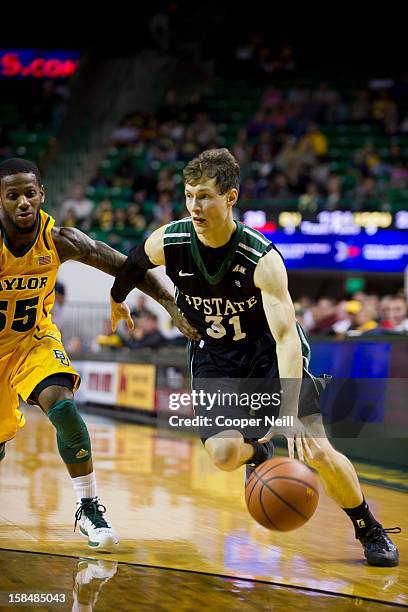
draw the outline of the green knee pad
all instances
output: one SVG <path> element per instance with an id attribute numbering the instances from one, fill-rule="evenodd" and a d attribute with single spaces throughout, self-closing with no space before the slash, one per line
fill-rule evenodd
<path id="1" fill-rule="evenodd" d="M 91 458 L 91 445 L 87 427 L 77 409 L 74 401 L 67 399 L 59 402 L 52 407 L 48 412 L 48 416 L 57 431 L 57 442 L 59 451 L 63 461 L 67 464 L 74 464 L 84 462 Z"/>
<path id="2" fill-rule="evenodd" d="M 4 459 L 5 455 L 5 443 L 1 443 L 3 444 L 0 444 L 0 461 L 2 461 Z"/>

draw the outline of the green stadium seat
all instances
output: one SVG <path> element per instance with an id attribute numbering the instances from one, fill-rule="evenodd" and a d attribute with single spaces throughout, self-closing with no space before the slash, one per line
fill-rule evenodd
<path id="1" fill-rule="evenodd" d="M 109 187 L 102 186 L 98 186 L 96 187 L 90 187 L 88 188 L 86 193 L 87 197 L 88 197 L 96 201 L 99 201 L 103 199 L 109 198 L 110 191 Z"/>
<path id="2" fill-rule="evenodd" d="M 133 192 L 131 188 L 127 187 L 112 187 L 109 191 L 109 197 L 115 199 L 120 199 L 128 201 L 132 199 L 133 195 Z"/>

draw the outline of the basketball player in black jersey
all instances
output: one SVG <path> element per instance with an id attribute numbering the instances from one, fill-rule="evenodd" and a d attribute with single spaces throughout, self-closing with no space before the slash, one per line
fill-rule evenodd
<path id="1" fill-rule="evenodd" d="M 142 245 L 133 250 L 117 275 L 111 293 L 113 328 L 122 316 L 121 304 L 129 292 L 151 267 L 163 265 L 176 288 L 176 304 L 202 338 L 191 341 L 190 370 L 193 381 L 199 379 L 223 379 L 262 378 L 267 380 L 296 381 L 287 394 L 284 413 L 294 416 L 294 427 L 285 429 L 290 457 L 294 457 L 295 446 L 299 458 L 317 470 L 327 492 L 351 519 L 369 564 L 383 566 L 398 565 L 398 551 L 379 522 L 374 518 L 363 496 L 355 469 L 349 460 L 334 448 L 326 437 L 319 409 L 317 387 L 314 396 L 302 396 L 301 383 L 303 377 L 314 380 L 308 369 L 310 350 L 303 332 L 296 321 L 292 301 L 289 294 L 286 270 L 280 254 L 262 234 L 233 219 L 232 208 L 237 203 L 240 177 L 239 165 L 227 149 L 206 150 L 184 168 L 186 206 L 191 217 L 164 226 L 154 231 Z M 239 430 L 222 431 L 202 440 L 215 466 L 230 472 L 243 464 L 257 465 L 272 455 L 271 437 L 282 433 L 282 429 L 272 428 L 258 440 L 245 438 Z M 237 416 L 247 414 L 247 409 L 236 405 Z"/>

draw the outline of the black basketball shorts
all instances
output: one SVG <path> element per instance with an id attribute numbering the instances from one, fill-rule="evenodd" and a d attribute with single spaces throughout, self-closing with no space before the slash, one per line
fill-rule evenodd
<path id="1" fill-rule="evenodd" d="M 262 436 L 269 427 L 263 425 L 266 417 L 279 417 L 279 393 L 281 386 L 279 375 L 275 343 L 272 337 L 267 334 L 249 343 L 214 347 L 202 342 L 190 342 L 189 362 L 192 390 L 204 393 L 201 397 L 211 397 L 209 401 L 201 401 L 194 406 L 195 415 L 207 419 L 205 426 L 199 426 L 200 437 L 203 443 L 210 437 L 225 430 L 239 430 L 246 439 L 255 439 Z M 320 413 L 319 396 L 322 388 L 318 379 L 304 368 L 299 405 L 299 417 Z M 258 428 L 244 428 L 240 425 L 249 418 L 260 419 Z M 262 393 L 271 398 L 267 405 L 259 405 L 260 401 L 254 403 L 253 398 L 259 399 Z M 211 427 L 207 424 L 211 418 Z"/>

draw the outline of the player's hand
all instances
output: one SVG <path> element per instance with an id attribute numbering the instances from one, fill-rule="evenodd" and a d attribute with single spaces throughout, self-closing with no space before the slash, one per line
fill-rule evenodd
<path id="1" fill-rule="evenodd" d="M 173 323 L 179 330 L 182 334 L 192 340 L 198 341 L 201 337 L 196 328 L 192 326 L 181 312 L 175 303 L 171 303 L 166 306 L 167 311 L 171 317 Z"/>
<path id="2" fill-rule="evenodd" d="M 295 458 L 295 446 L 299 460 L 303 461 L 313 459 L 313 453 L 310 447 L 311 442 L 318 450 L 320 446 L 315 438 L 309 435 L 303 423 L 295 416 L 293 426 L 284 428 L 282 427 L 271 427 L 263 437 L 258 440 L 260 442 L 266 442 L 277 436 L 284 436 L 287 440 L 289 457 L 293 459 Z"/>
<path id="3" fill-rule="evenodd" d="M 125 320 L 129 331 L 134 330 L 134 323 L 132 318 L 130 312 L 129 308 L 125 302 L 118 303 L 114 301 L 111 296 L 111 323 L 112 331 L 115 332 L 120 321 Z"/>

